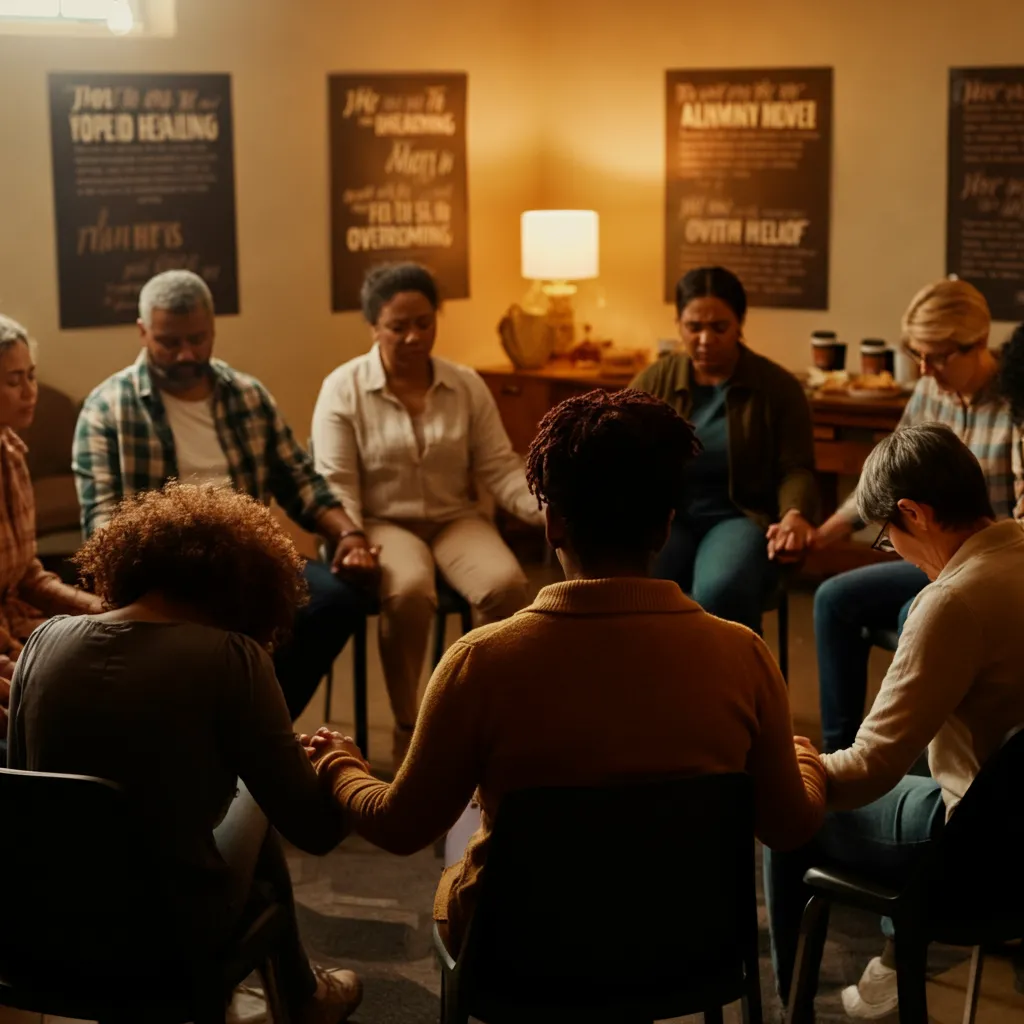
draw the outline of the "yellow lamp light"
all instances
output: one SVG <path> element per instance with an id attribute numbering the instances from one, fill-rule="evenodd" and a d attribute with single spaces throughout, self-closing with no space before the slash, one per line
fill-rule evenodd
<path id="1" fill-rule="evenodd" d="M 557 356 L 569 351 L 575 339 L 575 321 L 572 299 L 577 290 L 574 281 L 597 278 L 599 271 L 599 217 L 594 210 L 535 210 L 522 213 L 521 221 L 521 265 L 523 277 L 539 283 L 548 301 L 547 318 L 555 336 L 554 351 Z"/>

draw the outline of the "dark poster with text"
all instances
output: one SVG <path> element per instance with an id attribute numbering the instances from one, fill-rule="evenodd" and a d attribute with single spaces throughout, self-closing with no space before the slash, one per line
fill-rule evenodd
<path id="1" fill-rule="evenodd" d="M 701 265 L 722 265 L 736 273 L 744 283 L 752 306 L 805 309 L 828 308 L 829 234 L 831 181 L 832 73 L 831 68 L 767 70 L 671 70 L 667 72 L 666 219 L 665 298 L 672 302 L 677 279 L 688 270 Z"/>
<path id="2" fill-rule="evenodd" d="M 466 298 L 469 294 L 468 219 L 466 147 L 466 75 L 457 73 L 417 74 L 331 75 L 329 80 L 332 234 L 332 293 L 335 312 L 360 309 L 359 291 L 366 270 L 381 263 L 412 260 L 425 264 L 436 276 L 443 299 Z"/>
<path id="3" fill-rule="evenodd" d="M 947 203 L 947 273 L 954 274 L 976 286 L 985 295 L 995 320 L 1024 320 L 1024 67 L 991 68 L 950 70 Z"/>
<path id="4" fill-rule="evenodd" d="M 61 327 L 74 328 L 135 322 L 139 289 L 152 275 L 180 267 L 200 274 L 210 286 L 218 315 L 239 312 L 230 82 L 229 75 L 62 73 L 49 75 L 54 191 L 55 195 Z"/>

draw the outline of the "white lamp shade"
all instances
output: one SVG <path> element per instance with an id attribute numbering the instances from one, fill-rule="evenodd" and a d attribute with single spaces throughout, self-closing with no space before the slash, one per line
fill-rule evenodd
<path id="1" fill-rule="evenodd" d="M 599 273 L 599 220 L 596 211 L 580 210 L 535 210 L 522 213 L 521 221 L 521 242 L 522 276 L 527 279 L 543 281 L 566 281 L 596 278 Z"/>

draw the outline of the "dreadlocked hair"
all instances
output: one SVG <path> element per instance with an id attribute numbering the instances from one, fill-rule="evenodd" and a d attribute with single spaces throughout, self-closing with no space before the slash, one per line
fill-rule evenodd
<path id="1" fill-rule="evenodd" d="M 544 415 L 527 457 L 526 471 L 529 488 L 541 505 L 546 504 L 564 520 L 568 538 L 578 556 L 585 561 L 597 557 L 645 557 L 657 551 L 663 541 L 669 514 L 681 504 L 684 467 L 702 448 L 691 426 L 666 403 L 642 391 L 627 389 L 612 393 L 598 389 L 563 401 Z"/>

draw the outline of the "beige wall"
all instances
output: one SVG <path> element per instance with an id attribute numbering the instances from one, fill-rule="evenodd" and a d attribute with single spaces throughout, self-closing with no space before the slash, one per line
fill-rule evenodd
<path id="1" fill-rule="evenodd" d="M 623 344 L 648 345 L 673 333 L 673 310 L 662 302 L 664 167 L 664 70 L 689 67 L 834 66 L 834 115 L 831 307 L 827 312 L 752 311 L 747 333 L 752 345 L 796 370 L 809 364 L 808 333 L 819 326 L 835 329 L 849 341 L 872 336 L 897 340 L 900 314 L 917 288 L 944 273 L 947 85 L 948 67 L 1021 62 L 1020 41 L 1024 36 L 1024 3 L 1008 0 L 722 0 L 713 4 L 674 0 L 561 0 L 547 8 L 550 77 L 542 104 L 546 204 L 591 206 L 601 213 L 602 281 L 608 301 L 604 314 L 581 310 Z M 999 324 L 994 334 L 1001 341 L 1008 328 Z"/>
<path id="2" fill-rule="evenodd" d="M 503 308 L 525 290 L 518 273 L 518 215 L 530 206 L 592 206 L 601 212 L 603 310 L 596 310 L 591 287 L 580 295 L 581 314 L 623 344 L 647 345 L 672 332 L 672 313 L 661 297 L 663 247 L 664 69 L 684 66 L 833 65 L 836 71 L 831 307 L 827 313 L 752 311 L 748 334 L 753 344 L 795 369 L 806 364 L 806 336 L 813 327 L 831 326 L 851 339 L 873 334 L 894 339 L 900 313 L 916 287 L 943 272 L 947 68 L 951 65 L 1014 63 L 1024 34 L 1024 4 L 1001 0 L 773 0 L 740 0 L 700 5 L 672 0 L 559 0 L 442 0 L 360 5 L 346 0 L 178 0 L 178 37 L 164 40 L 0 38 L 0 309 L 26 321 L 40 339 L 43 378 L 78 396 L 133 357 L 137 343 L 131 327 L 59 332 L 46 85 L 48 70 L 223 70 L 233 74 L 240 277 L 243 314 L 219 322 L 219 354 L 264 379 L 303 438 L 320 381 L 327 371 L 366 346 L 366 332 L 357 315 L 330 313 L 325 76 L 332 70 L 466 69 L 470 76 L 469 138 L 472 300 L 450 303 L 443 326 L 441 352 L 479 365 L 500 359 L 494 325 Z"/>
<path id="3" fill-rule="evenodd" d="M 518 272 L 518 213 L 537 200 L 536 117 L 527 24 L 515 0 L 363 3 L 335 0 L 178 0 L 178 37 L 171 39 L 55 39 L 0 36 L 0 310 L 25 322 L 40 341 L 40 371 L 43 379 L 78 397 L 134 358 L 139 345 L 132 327 L 59 331 L 46 75 L 51 70 L 138 70 L 231 72 L 233 88 L 241 314 L 218 321 L 217 355 L 265 380 L 301 439 L 306 437 L 320 380 L 337 364 L 366 349 L 368 334 L 358 315 L 330 312 L 327 116 L 327 73 L 345 70 L 466 70 L 469 74 L 469 171 L 472 299 L 451 304 L 445 317 L 440 351 L 460 359 L 501 358 L 494 328 L 502 310 L 521 290 Z"/>

